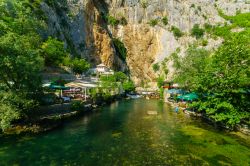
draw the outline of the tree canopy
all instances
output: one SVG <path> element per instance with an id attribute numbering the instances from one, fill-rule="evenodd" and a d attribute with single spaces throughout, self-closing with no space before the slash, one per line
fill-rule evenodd
<path id="1" fill-rule="evenodd" d="M 249 96 L 250 82 L 250 47 L 249 33 L 243 32 L 232 36 L 226 40 L 218 50 L 211 54 L 204 50 L 192 47 L 187 52 L 186 57 L 180 59 L 182 64 L 180 68 L 177 69 L 176 80 L 185 86 L 197 92 L 201 96 L 206 96 L 205 99 L 192 104 L 200 111 L 205 111 L 208 116 L 216 121 L 222 122 L 230 126 L 234 126 L 242 121 L 250 121 L 250 100 Z"/>

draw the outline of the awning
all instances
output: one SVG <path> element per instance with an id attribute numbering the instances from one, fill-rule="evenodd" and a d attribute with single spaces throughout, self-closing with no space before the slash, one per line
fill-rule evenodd
<path id="1" fill-rule="evenodd" d="M 198 99 L 198 95 L 195 93 L 190 93 L 185 95 L 179 96 L 178 95 L 177 99 L 189 101 L 197 100 Z"/>
<path id="2" fill-rule="evenodd" d="M 51 85 L 48 87 L 52 89 L 65 90 L 69 90 L 71 88 L 69 87 L 57 85 Z"/>
<path id="3" fill-rule="evenodd" d="M 167 93 L 172 94 L 184 94 L 186 92 L 184 90 L 180 89 L 171 89 L 167 91 Z"/>

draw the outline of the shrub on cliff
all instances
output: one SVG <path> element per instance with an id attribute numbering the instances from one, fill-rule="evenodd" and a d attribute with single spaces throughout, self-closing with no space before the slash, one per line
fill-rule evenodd
<path id="1" fill-rule="evenodd" d="M 192 36 L 195 36 L 197 39 L 203 37 L 204 33 L 204 29 L 200 28 L 198 24 L 195 24 L 192 29 L 191 32 Z"/>
<path id="2" fill-rule="evenodd" d="M 166 16 L 162 18 L 162 23 L 165 25 L 169 24 L 168 23 L 168 18 Z"/>
<path id="3" fill-rule="evenodd" d="M 183 32 L 180 32 L 182 31 L 178 28 L 174 26 L 173 27 L 172 25 L 171 30 L 176 38 L 182 37 L 183 36 Z"/>
<path id="4" fill-rule="evenodd" d="M 149 21 L 149 25 L 153 27 L 157 25 L 158 24 L 158 20 L 157 19 L 153 19 Z"/>
<path id="5" fill-rule="evenodd" d="M 153 64 L 152 69 L 153 67 L 154 72 L 155 72 L 159 71 L 160 67 L 158 63 L 154 63 L 156 64 Z"/>

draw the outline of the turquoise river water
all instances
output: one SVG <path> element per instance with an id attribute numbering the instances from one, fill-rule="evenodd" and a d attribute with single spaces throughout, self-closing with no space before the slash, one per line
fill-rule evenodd
<path id="1" fill-rule="evenodd" d="M 0 137 L 0 165 L 20 165 L 24 166 L 33 165 L 78 165 L 103 166 L 108 165 L 112 166 L 119 165 L 144 166 L 148 165 L 152 166 L 179 165 L 195 165 L 199 166 L 204 165 L 234 165 L 245 166 L 250 165 L 250 137 L 237 133 L 229 133 L 217 130 L 205 123 L 191 117 L 181 112 L 175 113 L 169 105 L 157 100 L 148 100 L 140 99 L 138 100 L 127 100 L 119 101 L 100 109 L 97 113 L 90 114 L 69 122 L 65 123 L 63 127 L 53 131 L 37 135 L 13 136 Z M 147 111 L 157 111 L 158 115 L 148 115 Z"/>

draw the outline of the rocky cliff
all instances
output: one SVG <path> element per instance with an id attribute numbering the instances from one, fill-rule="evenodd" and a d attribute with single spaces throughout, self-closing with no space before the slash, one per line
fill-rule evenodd
<path id="1" fill-rule="evenodd" d="M 228 15 L 233 15 L 237 12 L 250 12 L 250 4 L 245 0 L 150 0 L 61 0 L 52 5 L 44 2 L 41 5 L 48 18 L 49 27 L 48 34 L 56 36 L 65 41 L 73 54 L 78 55 L 89 60 L 94 65 L 99 63 L 103 63 L 116 70 L 128 71 L 136 84 L 139 85 L 143 82 L 153 82 L 162 73 L 161 70 L 157 72 L 153 71 L 152 65 L 156 63 L 160 63 L 178 49 L 182 56 L 189 45 L 199 41 L 190 35 L 190 31 L 195 24 L 202 26 L 206 23 L 213 25 L 218 24 L 224 24 L 225 20 L 218 15 L 218 8 Z M 203 48 L 210 49 L 216 48 L 221 43 L 222 39 L 213 39 L 208 35 L 203 36 L 209 43 Z M 113 39 L 118 39 L 123 43 L 126 48 L 126 61 L 121 57 L 119 49 Z M 184 33 L 181 38 L 176 38 L 171 30 L 172 25 L 178 28 Z M 172 67 L 171 60 L 166 65 L 169 71 L 167 75 L 171 80 Z"/>

